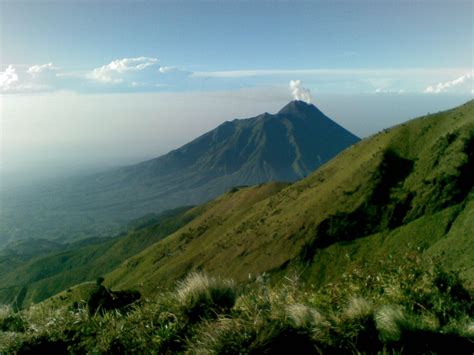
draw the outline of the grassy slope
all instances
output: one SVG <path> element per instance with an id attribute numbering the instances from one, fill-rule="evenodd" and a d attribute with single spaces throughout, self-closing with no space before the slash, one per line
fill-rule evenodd
<path id="1" fill-rule="evenodd" d="M 154 218 L 140 220 L 129 233 L 124 236 L 108 239 L 98 244 L 85 246 L 34 258 L 1 275 L 0 282 L 5 288 L 0 290 L 0 302 L 7 303 L 11 302 L 18 292 L 21 286 L 27 285 L 27 292 L 23 303 L 38 302 L 67 288 L 78 283 L 92 280 L 114 269 L 124 260 L 142 250 L 173 232 L 190 221 L 201 212 L 203 208 L 195 208 L 191 210 L 187 207 L 168 211 Z M 19 284 L 20 287 L 7 287 Z"/>
<path id="2" fill-rule="evenodd" d="M 224 268 L 228 266 L 227 262 L 236 258 L 240 250 L 244 250 L 244 246 L 235 245 L 227 238 L 229 234 L 227 230 L 241 221 L 251 211 L 258 207 L 260 202 L 277 193 L 289 185 L 281 183 L 271 183 L 263 185 L 241 188 L 237 191 L 228 193 L 205 205 L 205 212 L 178 232 L 172 235 L 172 239 L 169 243 L 165 240 L 161 243 L 156 244 L 137 255 L 129 259 L 114 271 L 114 279 L 134 287 L 143 285 L 147 290 L 172 285 L 175 280 L 206 261 L 214 263 Z M 216 250 L 225 250 L 231 252 L 219 254 Z M 217 239 L 216 236 L 223 236 Z"/>
<path id="3" fill-rule="evenodd" d="M 444 253 L 442 257 L 446 266 L 456 268 L 463 267 L 462 275 L 472 279 L 474 267 L 472 253 L 463 253 L 472 243 L 473 226 L 472 177 L 473 170 L 474 100 L 455 109 L 419 118 L 380 133 L 349 148 L 309 177 L 282 190 L 271 185 L 243 189 L 233 194 L 227 194 L 212 202 L 213 206 L 203 214 L 168 238 L 153 245 L 124 263 L 106 277 L 106 284 L 119 288 L 139 287 L 145 294 L 155 292 L 157 288 L 169 286 L 192 269 L 201 269 L 243 281 L 252 273 L 293 269 L 303 270 L 312 282 L 323 283 L 362 262 L 370 264 L 380 257 L 385 258 L 388 252 L 401 259 L 407 250 L 420 250 L 432 255 Z"/>

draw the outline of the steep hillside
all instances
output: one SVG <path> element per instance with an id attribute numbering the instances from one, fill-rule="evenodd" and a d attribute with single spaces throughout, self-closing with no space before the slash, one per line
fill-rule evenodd
<path id="1" fill-rule="evenodd" d="M 304 177 L 359 139 L 327 117 L 314 106 L 300 101 L 293 101 L 276 114 L 267 113 L 248 119 L 236 119 L 225 123 L 187 144 L 160 157 L 139 164 L 118 169 L 97 175 L 68 180 L 53 186 L 44 186 L 33 191 L 22 191 L 2 196 L 3 208 L 1 218 L 5 221 L 0 228 L 0 236 L 11 239 L 26 238 L 54 238 L 61 240 L 91 236 L 106 236 L 117 231 L 124 222 L 151 212 L 156 212 L 181 206 L 202 203 L 223 193 L 234 186 L 255 184 L 272 181 L 294 181 Z"/>
<path id="2" fill-rule="evenodd" d="M 474 178 L 474 100 L 455 109 L 419 118 L 377 134 L 349 148 L 304 180 L 297 182 L 261 201 L 249 205 L 248 199 L 266 186 L 246 188 L 225 195 L 214 201 L 214 206 L 180 230 L 128 260 L 106 277 L 106 284 L 118 288 L 138 288 L 146 294 L 156 292 L 157 288 L 168 287 L 191 270 L 202 269 L 213 274 L 228 276 L 240 281 L 248 280 L 249 275 L 272 271 L 275 275 L 292 270 L 300 272 L 310 282 L 320 284 L 341 276 L 344 271 L 363 265 L 375 265 L 380 260 L 392 257 L 402 263 L 406 252 L 418 252 L 437 257 L 439 262 L 446 267 L 456 269 L 472 283 L 474 279 L 474 237 L 474 206 L 472 190 Z"/>

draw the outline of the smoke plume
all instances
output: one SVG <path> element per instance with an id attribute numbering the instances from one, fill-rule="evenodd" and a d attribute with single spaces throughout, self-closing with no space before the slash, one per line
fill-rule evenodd
<path id="1" fill-rule="evenodd" d="M 294 99 L 297 100 L 303 101 L 307 103 L 311 103 L 311 95 L 310 90 L 301 86 L 301 80 L 291 80 L 289 84 L 291 93 L 292 93 Z"/>

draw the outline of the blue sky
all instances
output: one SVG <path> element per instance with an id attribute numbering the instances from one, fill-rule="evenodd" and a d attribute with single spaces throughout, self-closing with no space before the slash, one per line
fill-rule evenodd
<path id="1" fill-rule="evenodd" d="M 419 115 L 452 107 L 473 98 L 473 3 L 469 0 L 432 0 L 222 1 L 69 0 L 55 1 L 0 0 L 0 121 L 1 125 L 0 168 L 3 176 L 8 172 L 24 172 L 28 178 L 38 176 L 38 168 L 56 174 L 87 166 L 104 167 L 135 162 L 162 154 L 183 144 L 228 119 L 250 117 L 265 111 L 276 112 L 292 98 L 312 98 L 312 102 L 337 122 L 362 137 Z"/>
<path id="2" fill-rule="evenodd" d="M 231 90 L 244 87 L 286 85 L 290 79 L 300 79 L 314 92 L 422 92 L 429 87 L 472 75 L 473 41 L 473 6 L 471 1 L 454 0 L 446 1 L 371 0 L 351 1 L 49 1 L 7 1 L 1 2 L 1 69 L 4 77 L 13 71 L 15 81 L 3 80 L 2 93 L 66 90 L 84 93 L 159 91 Z M 469 91 L 473 83 L 470 77 L 458 84 L 449 86 L 441 91 Z M 36 75 L 27 70 L 34 66 L 38 68 Z M 121 73 L 114 65 L 122 68 Z"/>

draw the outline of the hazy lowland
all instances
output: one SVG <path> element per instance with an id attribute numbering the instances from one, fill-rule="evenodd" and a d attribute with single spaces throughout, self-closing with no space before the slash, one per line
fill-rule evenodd
<path id="1" fill-rule="evenodd" d="M 44 185 L 35 195 L 17 195 L 7 204 L 14 219 L 2 225 L 5 241 L 0 253 L 0 302 L 5 304 L 0 313 L 0 351 L 8 353 L 86 353 L 325 353 L 448 353 L 471 354 L 474 348 L 474 198 L 474 102 L 407 121 L 361 140 L 325 115 L 313 105 L 295 99 L 275 114 L 266 113 L 252 118 L 229 121 L 165 155 L 133 165 Z M 16 235 L 11 229 L 21 221 Z M 22 213 L 13 214 L 15 203 Z"/>

